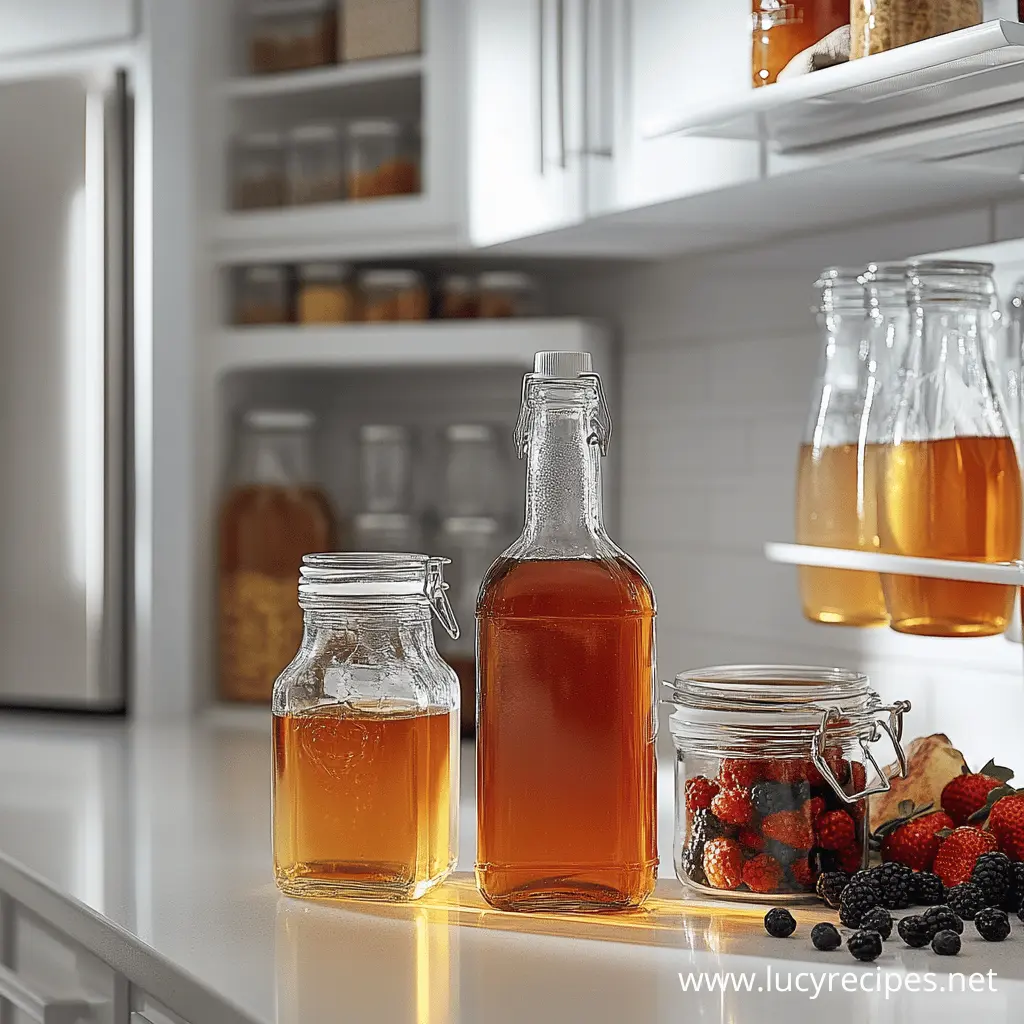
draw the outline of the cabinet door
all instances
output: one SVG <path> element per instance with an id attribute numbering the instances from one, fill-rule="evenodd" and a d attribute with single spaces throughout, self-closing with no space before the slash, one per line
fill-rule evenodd
<path id="1" fill-rule="evenodd" d="M 26 54 L 108 42 L 129 38 L 135 33 L 135 0 L 34 0 L 30 3 L 20 0 L 0 0 L 0 57 Z"/>
<path id="2" fill-rule="evenodd" d="M 478 0 L 470 5 L 469 25 L 470 237 L 476 245 L 488 245 L 575 224 L 583 217 L 582 163 L 577 140 L 582 102 L 582 76 L 579 72 L 581 0 Z"/>
<path id="3" fill-rule="evenodd" d="M 722 140 L 652 137 L 656 127 L 695 106 L 752 89 L 750 65 L 750 0 L 720 0 L 713 4 L 681 3 L 677 0 L 587 0 L 586 96 L 587 118 L 586 167 L 587 215 L 631 209 L 733 185 L 760 175 L 758 144 Z"/>

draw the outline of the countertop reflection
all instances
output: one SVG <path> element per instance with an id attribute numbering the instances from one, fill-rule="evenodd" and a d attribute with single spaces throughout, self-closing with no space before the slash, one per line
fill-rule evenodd
<path id="1" fill-rule="evenodd" d="M 980 942 L 969 924 L 961 957 L 942 958 L 889 941 L 877 965 L 858 966 L 845 951 L 817 954 L 807 938 L 811 923 L 831 916 L 818 906 L 797 912 L 798 932 L 791 940 L 771 940 L 760 927 L 764 908 L 702 903 L 685 898 L 671 868 L 672 779 L 667 765 L 659 777 L 662 878 L 647 908 L 629 915 L 582 919 L 566 915 L 507 915 L 488 908 L 475 891 L 471 873 L 474 843 L 472 750 L 465 749 L 460 873 L 415 905 L 334 904 L 294 901 L 279 896 L 270 874 L 269 715 L 215 716 L 192 726 L 150 727 L 98 722 L 81 725 L 15 715 L 0 720 L 0 850 L 122 927 L 261 1024 L 317 1024 L 345 1020 L 391 1024 L 591 1022 L 780 1019 L 799 1021 L 950 1020 L 978 1013 L 986 1019 L 1024 1019 L 1024 929 L 1000 946 Z M 996 991 L 916 993 L 885 991 L 887 977 L 905 979 L 911 971 L 972 972 L 997 971 Z M 704 971 L 749 972 L 750 991 L 683 991 Z M 813 997 L 813 983 L 792 975 L 837 976 Z M 855 991 L 843 990 L 842 974 L 854 978 Z M 779 984 L 769 980 L 768 970 L 783 972 Z"/>

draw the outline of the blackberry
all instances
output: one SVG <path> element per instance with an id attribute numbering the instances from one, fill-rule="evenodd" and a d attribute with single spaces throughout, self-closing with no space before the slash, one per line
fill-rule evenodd
<path id="1" fill-rule="evenodd" d="M 914 872 L 907 866 L 894 862 L 889 862 L 868 870 L 868 875 L 881 888 L 882 897 L 879 904 L 888 909 L 901 909 L 911 906 L 914 883 Z"/>
<path id="2" fill-rule="evenodd" d="M 976 884 L 965 882 L 950 888 L 948 892 L 947 905 L 963 920 L 973 920 L 977 912 L 985 908 L 986 902 L 983 892 Z"/>
<path id="3" fill-rule="evenodd" d="M 922 916 L 928 927 L 929 935 L 929 940 L 933 938 L 937 932 L 944 930 L 952 930 L 959 934 L 963 932 L 963 922 L 948 905 L 939 905 L 927 909 Z"/>
<path id="4" fill-rule="evenodd" d="M 987 907 L 1002 907 L 1014 888 L 1014 874 L 1011 862 L 1005 853 L 991 852 L 979 855 L 972 872 L 970 881 L 980 889 Z"/>
<path id="5" fill-rule="evenodd" d="M 882 907 L 875 907 L 863 914 L 860 923 L 861 929 L 876 931 L 886 941 L 891 935 L 893 924 L 892 915 Z"/>
<path id="6" fill-rule="evenodd" d="M 937 905 L 945 903 L 947 890 L 940 878 L 932 872 L 921 871 L 914 875 L 912 892 L 915 904 L 926 906 Z"/>
<path id="7" fill-rule="evenodd" d="M 849 881 L 849 877 L 843 872 L 837 871 L 821 873 L 816 881 L 816 893 L 829 907 L 838 908 L 840 904 L 840 898 Z"/>
<path id="8" fill-rule="evenodd" d="M 923 916 L 912 915 L 900 919 L 897 925 L 897 930 L 900 936 L 907 945 L 916 948 L 924 947 L 930 940 L 930 933 L 928 924 Z"/>
<path id="9" fill-rule="evenodd" d="M 876 884 L 869 880 L 857 882 L 851 880 L 842 893 L 840 900 L 840 919 L 842 924 L 851 928 L 859 928 L 863 914 L 881 904 L 881 890 Z"/>
<path id="10" fill-rule="evenodd" d="M 696 845 L 691 838 L 690 843 L 684 848 L 681 859 L 684 874 L 689 880 L 697 884 L 707 886 L 708 882 L 703 866 L 704 841 Z"/>
<path id="11" fill-rule="evenodd" d="M 1001 942 L 1010 934 L 1011 928 L 1007 914 L 1003 910 L 993 907 L 980 910 L 975 916 L 974 923 L 977 932 L 984 940 L 992 942 Z"/>
<path id="12" fill-rule="evenodd" d="M 793 785 L 779 782 L 762 782 L 754 785 L 751 790 L 751 800 L 755 810 L 763 816 L 786 811 L 799 809 L 805 799 L 809 799 L 809 787 L 806 782 Z M 799 794 L 804 792 L 807 794 L 801 800 Z"/>
<path id="13" fill-rule="evenodd" d="M 764 844 L 764 852 L 772 856 L 784 866 L 788 866 L 797 860 L 806 856 L 806 851 L 801 851 L 773 839 L 765 839 Z"/>
<path id="14" fill-rule="evenodd" d="M 811 797 L 811 789 L 810 784 L 806 781 L 799 781 L 791 785 L 791 798 L 795 809 L 800 809 Z"/>
<path id="15" fill-rule="evenodd" d="M 690 841 L 703 843 L 718 838 L 734 838 L 737 832 L 736 828 L 723 822 L 709 809 L 699 809 L 692 814 L 690 822 Z"/>
<path id="16" fill-rule="evenodd" d="M 817 874 L 826 873 L 833 873 L 840 870 L 838 855 L 835 851 L 827 851 L 816 847 L 811 854 L 811 862 L 812 868 Z"/>
<path id="17" fill-rule="evenodd" d="M 847 947 L 852 955 L 860 961 L 869 962 L 875 960 L 882 952 L 882 939 L 877 932 L 869 930 L 858 930 L 851 935 L 847 942 Z"/>
<path id="18" fill-rule="evenodd" d="M 934 952 L 939 955 L 957 955 L 961 947 L 961 941 L 960 936 L 957 932 L 950 930 L 941 930 L 932 938 L 931 947 Z"/>
<path id="19" fill-rule="evenodd" d="M 1024 898 L 1024 862 L 1011 862 L 1011 889 L 1007 896 L 1006 905 L 1006 909 L 1012 911 L 1018 910 Z"/>
<path id="20" fill-rule="evenodd" d="M 834 925 L 829 922 L 820 922 L 813 927 L 811 933 L 811 941 L 816 949 L 822 951 L 833 951 L 841 945 L 842 940 L 839 932 Z"/>
<path id="21" fill-rule="evenodd" d="M 774 937 L 785 938 L 792 934 L 796 927 L 796 921 L 790 912 L 786 909 L 777 907 L 768 911 L 764 918 L 764 926 L 768 934 Z"/>
<path id="22" fill-rule="evenodd" d="M 1020 907 L 1018 908 L 1017 915 L 1023 923 L 1024 921 L 1024 901 L 1022 901 Z"/>

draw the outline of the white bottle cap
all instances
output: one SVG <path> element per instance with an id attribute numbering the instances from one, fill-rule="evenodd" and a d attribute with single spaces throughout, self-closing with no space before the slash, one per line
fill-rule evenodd
<path id="1" fill-rule="evenodd" d="M 542 351 L 535 354 L 534 374 L 550 378 L 569 379 L 575 378 L 583 374 L 593 373 L 593 361 L 590 353 L 577 351 Z"/>

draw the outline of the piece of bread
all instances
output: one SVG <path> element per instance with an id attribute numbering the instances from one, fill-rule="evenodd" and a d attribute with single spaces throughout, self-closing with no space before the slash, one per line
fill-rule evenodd
<path id="1" fill-rule="evenodd" d="M 887 774 L 894 777 L 888 792 L 872 796 L 869 800 L 870 827 L 873 832 L 884 822 L 899 816 L 898 806 L 901 801 L 911 800 L 916 808 L 931 803 L 934 811 L 941 810 L 940 798 L 942 790 L 949 781 L 960 774 L 965 762 L 962 753 L 952 746 L 948 737 L 942 733 L 916 738 L 905 746 L 909 765 L 907 779 L 901 779 L 895 766 L 888 766 Z"/>

